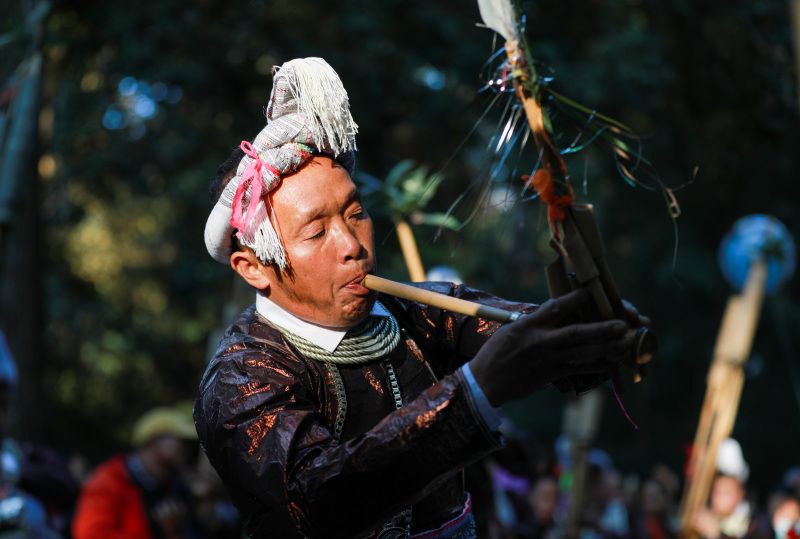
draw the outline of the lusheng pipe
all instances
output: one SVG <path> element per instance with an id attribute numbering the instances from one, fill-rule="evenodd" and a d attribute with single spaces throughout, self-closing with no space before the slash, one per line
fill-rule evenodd
<path id="1" fill-rule="evenodd" d="M 513 321 L 520 317 L 521 313 L 508 311 L 457 298 L 393 281 L 372 275 L 367 275 L 361 283 L 365 288 L 411 301 L 421 303 L 456 313 L 482 318 L 488 320 L 504 323 Z"/>
<path id="2" fill-rule="evenodd" d="M 518 319 L 523 313 L 508 311 L 465 300 L 372 275 L 367 275 L 361 284 L 368 289 L 404 299 L 428 305 L 455 313 L 482 318 L 488 320 L 503 323 L 511 322 Z M 631 359 L 640 366 L 649 362 L 658 347 L 654 335 L 645 328 L 631 328 L 628 333 L 635 336 L 631 352 Z"/>

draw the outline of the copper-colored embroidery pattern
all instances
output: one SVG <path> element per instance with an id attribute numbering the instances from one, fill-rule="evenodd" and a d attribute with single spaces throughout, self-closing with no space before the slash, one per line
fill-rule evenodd
<path id="1" fill-rule="evenodd" d="M 368 370 L 365 373 L 365 378 L 369 384 L 373 389 L 373 390 L 382 395 L 384 394 L 384 388 L 382 383 L 377 379 L 372 371 Z"/>
<path id="2" fill-rule="evenodd" d="M 269 433 L 275 422 L 276 418 L 276 414 L 265 414 L 258 417 L 251 425 L 247 427 L 246 432 L 250 439 L 250 443 L 247 451 L 249 456 L 253 456 L 257 450 L 260 444 Z"/>

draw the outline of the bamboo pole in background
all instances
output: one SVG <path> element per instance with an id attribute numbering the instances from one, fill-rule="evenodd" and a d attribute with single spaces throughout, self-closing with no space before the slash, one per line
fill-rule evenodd
<path id="1" fill-rule="evenodd" d="M 410 278 L 412 282 L 420 282 L 425 281 L 425 272 L 411 226 L 405 220 L 401 220 L 396 223 L 396 229 L 403 256 L 406 263 Z"/>
<path id="2" fill-rule="evenodd" d="M 744 382 L 744 365 L 750 353 L 763 301 L 767 276 L 766 264 L 761 260 L 752 265 L 742 293 L 734 296 L 729 300 L 720 329 L 707 381 L 707 388 L 688 468 L 689 477 L 682 502 L 680 515 L 682 535 L 688 539 L 696 539 L 700 536 L 691 527 L 692 517 L 706 504 L 716 470 L 716 460 L 721 442 L 731 434 L 734 426 Z"/>

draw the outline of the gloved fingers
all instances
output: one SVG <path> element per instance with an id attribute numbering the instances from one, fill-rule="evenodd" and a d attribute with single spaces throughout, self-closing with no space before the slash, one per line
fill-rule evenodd
<path id="1" fill-rule="evenodd" d="M 580 344 L 597 343 L 610 341 L 618 338 L 625 334 L 628 326 L 623 322 L 619 320 L 611 320 L 609 321 L 575 324 L 573 324 L 547 331 L 546 344 L 555 347 L 571 346 Z"/>
<path id="2" fill-rule="evenodd" d="M 581 308 L 586 306 L 591 301 L 591 296 L 586 289 L 580 288 L 559 297 L 551 299 L 544 303 L 535 311 L 529 315 L 521 317 L 517 323 L 523 325 L 527 323 L 531 323 L 538 326 L 545 325 L 556 325 L 568 317 L 577 313 Z"/>
<path id="3" fill-rule="evenodd" d="M 623 305 L 629 322 L 633 324 L 636 327 L 646 327 L 650 328 L 652 325 L 651 319 L 643 314 L 639 313 L 638 309 L 630 302 L 626 300 L 622 300 Z"/>
<path id="4" fill-rule="evenodd" d="M 615 362 L 624 357 L 631 348 L 635 339 L 633 335 L 625 335 L 607 342 L 586 344 L 564 348 L 558 351 L 554 357 L 570 366 L 583 362 L 599 359 L 603 359 L 608 364 Z"/>
<path id="5" fill-rule="evenodd" d="M 591 359 L 573 360 L 561 362 L 553 378 L 556 379 L 566 378 L 572 376 L 600 374 L 607 372 L 613 367 L 614 363 L 602 358 L 595 358 Z"/>

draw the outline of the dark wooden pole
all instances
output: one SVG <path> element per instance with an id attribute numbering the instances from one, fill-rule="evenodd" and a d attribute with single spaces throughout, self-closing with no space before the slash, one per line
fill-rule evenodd
<path id="1" fill-rule="evenodd" d="M 28 34 L 32 43 L 27 56 L 19 65 L 13 83 L 13 96 L 3 117 L 3 136 L 0 140 L 0 327 L 5 333 L 19 370 L 19 383 L 15 394 L 12 415 L 12 434 L 22 439 L 41 439 L 45 406 L 43 389 L 43 324 L 42 237 L 40 229 L 37 160 L 37 145 L 43 60 L 40 51 L 42 14 L 37 8 L 38 2 L 29 1 L 24 4 Z"/>

